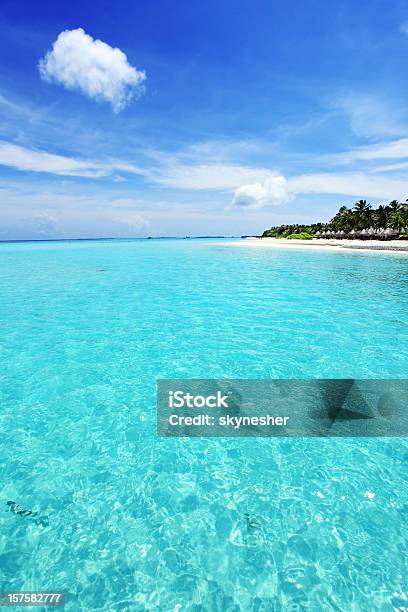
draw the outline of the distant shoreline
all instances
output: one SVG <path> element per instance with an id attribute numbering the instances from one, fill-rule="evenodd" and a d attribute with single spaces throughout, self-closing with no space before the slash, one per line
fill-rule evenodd
<path id="1" fill-rule="evenodd" d="M 226 246 L 241 246 L 253 248 L 283 248 L 294 249 L 299 248 L 303 249 L 330 250 L 342 251 L 347 250 L 357 250 L 365 252 L 378 252 L 404 254 L 408 254 L 408 240 L 398 240 L 386 242 L 378 240 L 355 240 L 341 239 L 343 240 L 332 239 L 290 240 L 282 238 L 247 238 L 237 242 L 223 243 Z"/>

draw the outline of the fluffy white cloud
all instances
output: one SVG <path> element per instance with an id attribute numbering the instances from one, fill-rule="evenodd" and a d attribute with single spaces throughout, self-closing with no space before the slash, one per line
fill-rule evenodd
<path id="1" fill-rule="evenodd" d="M 263 183 L 258 182 L 256 183 L 244 185 L 236 189 L 232 204 L 233 207 L 249 209 L 260 209 L 269 206 L 273 206 L 283 204 L 287 202 L 291 199 L 291 195 L 288 189 L 287 182 L 284 176 L 271 174 Z"/>
<path id="2" fill-rule="evenodd" d="M 138 70 L 129 63 L 125 54 L 118 48 L 114 48 L 102 41 L 90 36 L 81 28 L 61 32 L 54 43 L 53 47 L 39 63 L 39 70 L 43 80 L 60 82 L 68 89 L 77 89 L 89 97 L 98 100 L 105 100 L 111 104 L 115 113 L 120 112 L 135 94 L 139 95 L 143 90 L 143 83 L 146 77 L 145 72 Z"/>

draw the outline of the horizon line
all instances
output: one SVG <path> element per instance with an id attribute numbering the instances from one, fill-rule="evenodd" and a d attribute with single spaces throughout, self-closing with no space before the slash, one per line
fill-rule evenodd
<path id="1" fill-rule="evenodd" d="M 128 240 L 160 240 L 167 239 L 174 240 L 197 239 L 238 238 L 249 237 L 245 236 L 206 235 L 207 236 L 157 236 L 135 237 L 95 237 L 73 238 L 42 238 L 20 239 L 14 239 L 0 240 L 0 244 L 13 243 L 38 242 L 53 242 L 76 241 L 83 241 Z"/>

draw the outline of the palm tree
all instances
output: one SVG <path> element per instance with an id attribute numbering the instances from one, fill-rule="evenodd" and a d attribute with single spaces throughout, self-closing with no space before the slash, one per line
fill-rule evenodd
<path id="1" fill-rule="evenodd" d="M 371 219 L 371 205 L 367 204 L 366 200 L 361 200 L 356 203 L 353 210 L 356 218 L 356 229 L 364 229 L 369 227 Z"/>
<path id="2" fill-rule="evenodd" d="M 353 213 L 350 209 L 345 206 L 342 206 L 337 213 L 330 222 L 330 226 L 336 231 L 343 231 L 347 232 L 351 230 L 353 226 Z"/>
<path id="3" fill-rule="evenodd" d="M 391 227 L 401 233 L 402 229 L 408 232 L 408 197 L 402 204 L 395 200 L 386 205 L 381 205 L 376 209 L 372 209 L 371 205 L 364 200 L 357 201 L 352 210 L 343 205 L 329 223 L 318 222 L 309 225 L 297 224 L 289 224 L 272 227 L 264 232 L 264 236 L 282 237 L 288 234 L 306 232 L 313 234 L 319 232 L 322 236 L 328 229 L 331 233 L 342 231 L 348 233 L 352 230 L 358 230 L 367 229 L 374 225 L 377 229 Z"/>
<path id="4" fill-rule="evenodd" d="M 397 200 L 392 200 L 389 205 L 389 209 L 393 212 L 398 211 L 401 205 Z"/>
<path id="5" fill-rule="evenodd" d="M 407 222 L 407 218 L 402 209 L 398 209 L 393 212 L 390 217 L 390 221 L 389 224 L 391 228 L 395 229 L 400 232 L 405 226 Z"/>
<path id="6" fill-rule="evenodd" d="M 373 212 L 374 227 L 378 229 L 382 228 L 386 228 L 388 225 L 388 215 L 386 207 L 382 205 L 381 205 Z"/>

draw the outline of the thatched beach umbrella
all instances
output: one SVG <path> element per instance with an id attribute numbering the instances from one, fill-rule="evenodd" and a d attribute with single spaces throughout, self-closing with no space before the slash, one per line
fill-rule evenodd
<path id="1" fill-rule="evenodd" d="M 382 237 L 386 239 L 389 239 L 393 237 L 397 232 L 391 228 L 388 228 L 384 230 L 383 231 L 381 234 Z"/>

